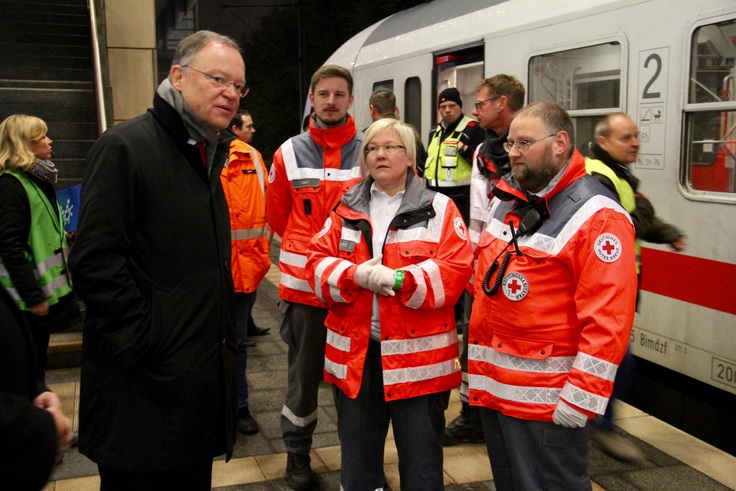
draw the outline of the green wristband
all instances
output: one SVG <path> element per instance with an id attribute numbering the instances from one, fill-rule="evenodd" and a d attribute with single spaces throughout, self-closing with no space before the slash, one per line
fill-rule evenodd
<path id="1" fill-rule="evenodd" d="M 405 274 L 403 270 L 397 269 L 395 270 L 394 271 L 394 275 L 395 283 L 393 289 L 395 291 L 400 289 L 403 285 L 405 278 Z"/>

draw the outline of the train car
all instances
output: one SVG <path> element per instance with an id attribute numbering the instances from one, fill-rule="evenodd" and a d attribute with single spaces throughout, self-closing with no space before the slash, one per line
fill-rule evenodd
<path id="1" fill-rule="evenodd" d="M 501 73 L 513 74 L 527 87 L 527 101 L 549 100 L 567 109 L 576 124 L 576 146 L 586 155 L 596 121 L 608 113 L 624 111 L 639 123 L 641 147 L 634 171 L 661 216 L 687 233 L 687 250 L 678 254 L 666 247 L 644 242 L 642 296 L 631 339 L 631 349 L 639 357 L 732 395 L 736 394 L 736 76 L 736 4 L 731 0 L 674 1 L 670 0 L 464 0 L 436 0 L 390 16 L 359 33 L 337 50 L 327 62 L 349 67 L 355 80 L 353 112 L 359 129 L 371 123 L 367 99 L 376 88 L 387 87 L 396 93 L 402 118 L 417 127 L 427 142 L 430 129 L 439 119 L 436 109 L 436 95 L 446 87 L 458 87 L 468 116 L 474 102 L 474 89 L 479 79 Z"/>

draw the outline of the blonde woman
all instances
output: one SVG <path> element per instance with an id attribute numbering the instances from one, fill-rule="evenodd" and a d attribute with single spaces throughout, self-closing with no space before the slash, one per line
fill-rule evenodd
<path id="1" fill-rule="evenodd" d="M 46 353 L 50 335 L 62 313 L 66 315 L 77 308 L 67 270 L 67 243 L 54 187 L 57 177 L 57 170 L 51 161 L 52 141 L 48 136 L 46 123 L 37 117 L 19 114 L 10 116 L 0 124 L 0 283 L 10 294 L 28 321 L 37 353 L 36 377 L 43 382 L 47 358 Z"/>
<path id="2" fill-rule="evenodd" d="M 352 491 L 384 489 L 383 454 L 388 427 L 391 422 L 399 457 L 400 489 L 408 491 L 439 491 L 444 489 L 442 437 L 450 391 L 460 385 L 461 373 L 458 358 L 458 341 L 453 307 L 472 273 L 472 250 L 461 214 L 450 198 L 425 189 L 415 173 L 416 149 L 413 128 L 395 119 L 379 119 L 367 129 L 362 145 L 361 166 L 365 179 L 347 191 L 318 234 L 309 244 L 307 267 L 315 292 L 329 307 L 324 379 L 333 384 L 342 454 L 341 489 Z"/>

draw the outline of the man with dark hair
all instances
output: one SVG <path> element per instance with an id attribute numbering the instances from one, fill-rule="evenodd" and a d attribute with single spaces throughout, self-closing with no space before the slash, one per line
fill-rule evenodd
<path id="1" fill-rule="evenodd" d="M 484 133 L 475 120 L 463 115 L 463 102 L 457 88 L 447 88 L 440 93 L 438 99 L 438 107 L 441 117 L 440 123 L 431 131 L 424 174 L 427 188 L 444 194 L 453 199 L 467 225 L 469 221 L 470 195 L 470 186 L 472 171 L 472 160 L 475 149 L 484 140 Z"/>
<path id="2" fill-rule="evenodd" d="M 506 146 L 512 171 L 501 179 L 494 189 L 487 228 L 481 233 L 477 247 L 478 262 L 474 286 L 474 301 L 469 329 L 469 401 L 479 409 L 496 488 L 500 490 L 523 489 L 591 489 L 588 467 L 588 420 L 604 412 L 612 391 L 615 373 L 624 355 L 633 324 L 636 289 L 634 229 L 628 214 L 602 184 L 586 173 L 584 158 L 575 148 L 572 118 L 561 108 L 552 102 L 537 102 L 519 110 L 511 123 Z"/>
<path id="3" fill-rule="evenodd" d="M 373 93 L 369 99 L 369 105 L 371 117 L 373 122 L 377 121 L 378 119 L 385 118 L 399 119 L 399 111 L 397 105 L 396 97 L 391 90 L 384 88 L 379 88 Z M 418 176 L 422 177 L 424 173 L 424 167 L 427 158 L 427 154 L 418 132 L 414 127 L 410 125 L 415 134 L 416 148 L 416 164 L 415 169 Z"/>
<path id="4" fill-rule="evenodd" d="M 237 370 L 237 349 L 233 314 L 233 284 L 230 268 L 231 246 L 228 210 L 219 175 L 228 157 L 230 132 L 225 132 L 246 92 L 245 67 L 237 42 L 211 31 L 199 31 L 183 39 L 178 45 L 168 77 L 158 87 L 152 110 L 106 131 L 90 149 L 86 161 L 78 235 L 69 262 L 76 289 L 86 305 L 81 380 L 79 450 L 98 464 L 102 490 L 211 489 L 212 458 L 223 453 L 230 459 L 235 438 Z"/>
<path id="5" fill-rule="evenodd" d="M 228 162 L 222 172 L 221 179 L 229 210 L 232 242 L 232 254 L 231 267 L 235 291 L 235 317 L 238 351 L 238 413 L 237 430 L 245 434 L 254 434 L 258 432 L 258 425 L 250 412 L 248 382 L 246 378 L 248 337 L 252 335 L 250 331 L 253 323 L 252 312 L 256 299 L 258 286 L 268 271 L 271 263 L 269 255 L 270 235 L 266 227 L 265 204 L 267 171 L 261 154 L 249 144 L 255 131 L 252 118 L 248 111 L 241 111 L 232 119 L 230 128 L 238 137 L 231 142 Z"/>
<path id="6" fill-rule="evenodd" d="M 472 114 L 477 119 L 479 126 L 485 130 L 485 141 L 478 146 L 475 153 L 470 189 L 470 214 L 469 233 L 473 247 L 477 245 L 480 234 L 487 225 L 489 206 L 493 188 L 502 176 L 510 171 L 508 154 L 503 145 L 507 140 L 508 130 L 515 113 L 524 105 L 525 87 L 513 75 L 499 74 L 492 77 L 484 79 L 476 86 L 476 100 Z M 469 405 L 468 398 L 467 359 L 468 346 L 466 325 L 470 314 L 470 295 L 466 294 L 462 323 L 466 334 L 462 339 L 462 349 L 460 361 L 463 372 L 463 380 L 460 388 L 461 414 L 447 426 L 443 438 L 443 445 L 450 446 L 462 443 L 483 443 L 483 434 L 477 408 Z"/>
<path id="7" fill-rule="evenodd" d="M 330 212 L 348 188 L 360 180 L 359 152 L 363 133 L 357 131 L 353 118 L 348 112 L 353 102 L 353 78 L 349 71 L 339 66 L 327 65 L 318 69 L 312 77 L 309 97 L 315 113 L 310 117 L 308 131 L 289 139 L 276 151 L 269 175 L 269 187 L 267 195 L 267 218 L 272 230 L 282 238 L 279 262 L 280 277 L 279 292 L 282 317 L 280 334 L 288 346 L 288 388 L 281 416 L 281 426 L 287 453 L 286 481 L 292 489 L 303 491 L 315 487 L 316 480 L 310 466 L 312 436 L 317 423 L 318 401 L 318 387 L 323 373 L 327 330 L 324 325 L 328 310 L 309 285 L 305 268 L 307 244 L 321 230 Z"/>

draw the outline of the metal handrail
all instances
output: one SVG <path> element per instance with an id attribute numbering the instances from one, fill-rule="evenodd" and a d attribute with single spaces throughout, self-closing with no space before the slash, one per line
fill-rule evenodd
<path id="1" fill-rule="evenodd" d="M 97 103 L 98 125 L 100 134 L 107 130 L 107 120 L 103 88 L 101 60 L 97 27 L 97 18 L 94 4 L 95 0 L 88 0 L 88 7 L 90 15 L 90 19 L 92 43 L 92 47 L 94 71 L 94 79 Z"/>

